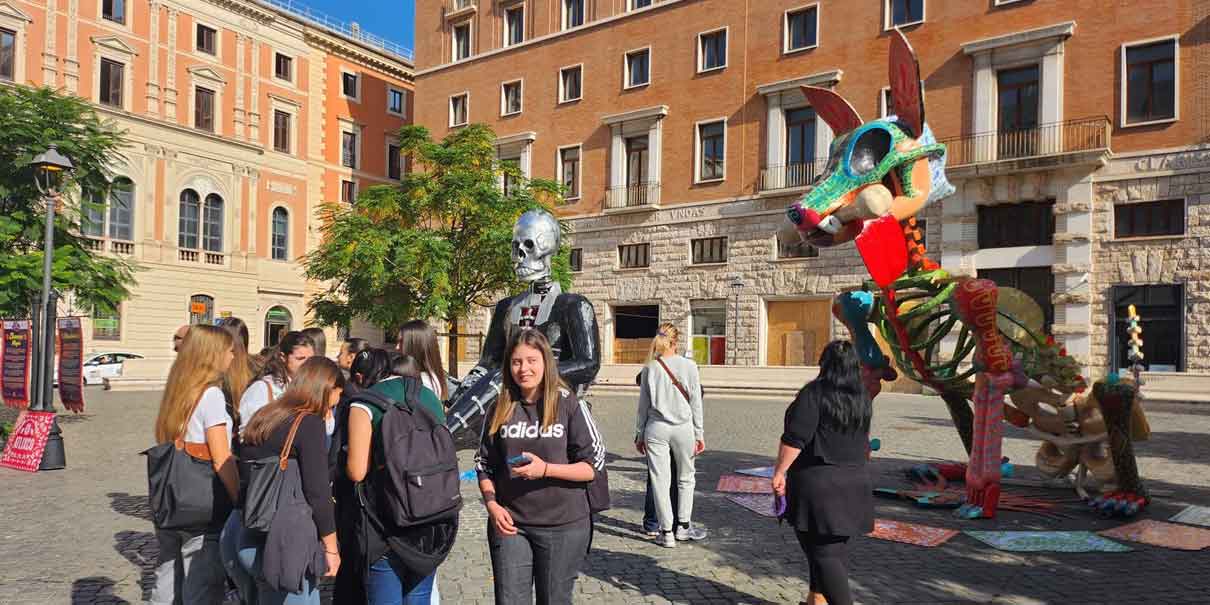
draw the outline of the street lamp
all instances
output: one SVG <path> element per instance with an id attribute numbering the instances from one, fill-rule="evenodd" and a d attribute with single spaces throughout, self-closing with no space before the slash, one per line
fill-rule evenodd
<path id="1" fill-rule="evenodd" d="M 70 159 L 60 153 L 56 145 L 51 144 L 48 149 L 34 158 L 29 165 L 33 170 L 35 185 L 45 198 L 46 210 L 44 240 L 43 280 L 41 300 L 41 348 L 35 362 L 33 397 L 32 410 L 54 413 L 53 392 L 57 295 L 52 288 L 53 243 L 55 206 L 61 194 L 60 187 L 65 177 L 74 167 Z M 65 451 L 61 433 L 56 416 L 51 429 L 39 470 L 53 470 L 65 468 Z"/>
<path id="2" fill-rule="evenodd" d="M 739 275 L 735 275 L 729 282 L 729 286 L 734 294 L 734 308 L 735 326 L 733 334 L 733 341 L 731 346 L 732 354 L 732 364 L 737 366 L 738 356 L 738 341 L 740 322 L 739 305 L 739 297 L 745 285 L 742 279 Z"/>

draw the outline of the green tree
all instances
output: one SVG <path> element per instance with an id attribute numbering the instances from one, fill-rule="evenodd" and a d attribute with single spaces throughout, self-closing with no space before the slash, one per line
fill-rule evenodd
<path id="1" fill-rule="evenodd" d="M 111 179 L 110 167 L 120 158 L 124 135 L 100 120 L 85 100 L 46 88 L 0 87 L 0 317 L 27 317 L 41 292 L 46 200 L 35 185 L 29 161 L 53 143 L 76 167 L 60 187 L 63 192 L 55 213 L 52 285 L 59 293 L 71 293 L 80 307 L 111 312 L 129 295 L 129 288 L 134 284 L 133 265 L 120 258 L 97 255 L 86 246 L 87 240 L 79 234 L 83 207 L 103 212 L 103 205 L 93 201 L 106 199 Z"/>
<path id="2" fill-rule="evenodd" d="M 537 209 L 549 210 L 562 199 L 559 185 L 551 180 L 524 179 L 517 169 L 496 159 L 495 135 L 487 126 L 474 124 L 453 133 L 436 143 L 425 127 L 407 126 L 399 132 L 401 154 L 412 159 L 413 167 L 398 186 L 378 186 L 366 189 L 352 206 L 327 202 L 319 211 L 324 241 L 304 259 L 307 278 L 326 283 L 326 288 L 308 300 L 309 307 L 321 325 L 348 325 L 355 317 L 389 330 L 414 318 L 437 318 L 446 321 L 451 335 L 458 334 L 460 321 L 476 306 L 491 306 L 502 292 L 521 289 L 512 270 L 511 239 L 514 221 L 525 211 Z M 554 261 L 554 276 L 564 287 L 570 286 L 570 268 L 566 244 Z M 457 370 L 457 336 L 451 336 L 448 363 L 451 374 Z M 497 184 L 501 176 L 511 180 L 507 195 Z"/>

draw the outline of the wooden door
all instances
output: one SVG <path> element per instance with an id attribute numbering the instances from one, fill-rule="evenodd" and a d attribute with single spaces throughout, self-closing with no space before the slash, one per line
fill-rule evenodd
<path id="1" fill-rule="evenodd" d="M 791 366 L 816 365 L 820 354 L 831 338 L 831 299 L 814 299 L 794 301 L 772 301 L 767 303 L 767 364 L 771 366 Z"/>

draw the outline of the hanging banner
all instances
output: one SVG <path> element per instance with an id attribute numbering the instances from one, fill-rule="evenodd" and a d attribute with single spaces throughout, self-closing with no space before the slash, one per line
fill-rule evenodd
<path id="1" fill-rule="evenodd" d="M 29 382 L 32 339 L 30 320 L 2 321 L 0 332 L 0 389 L 5 404 L 16 409 L 27 409 L 30 402 L 30 391 Z"/>
<path id="2" fill-rule="evenodd" d="M 83 387 L 83 336 L 81 319 L 76 317 L 57 319 L 59 356 L 58 363 L 58 379 L 60 400 L 64 407 L 76 413 L 82 412 L 84 408 Z"/>
<path id="3" fill-rule="evenodd" d="M 21 412 L 16 421 L 0 458 L 0 466 L 34 473 L 38 470 L 55 416 L 54 412 L 36 412 L 27 410 Z"/>

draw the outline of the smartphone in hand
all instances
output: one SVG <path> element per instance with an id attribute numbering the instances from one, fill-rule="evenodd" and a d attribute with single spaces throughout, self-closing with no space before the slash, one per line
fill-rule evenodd
<path id="1" fill-rule="evenodd" d="M 508 458 L 507 463 L 510 467 L 523 466 L 529 464 L 532 460 L 530 457 L 523 454 Z"/>

